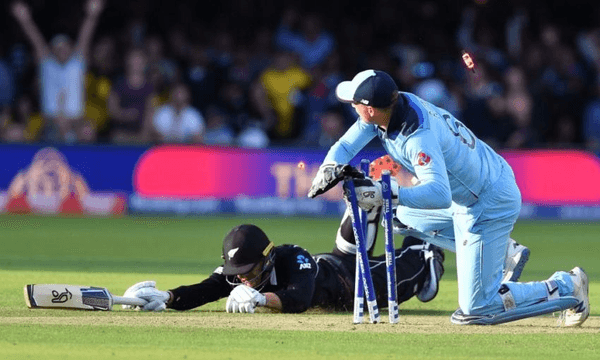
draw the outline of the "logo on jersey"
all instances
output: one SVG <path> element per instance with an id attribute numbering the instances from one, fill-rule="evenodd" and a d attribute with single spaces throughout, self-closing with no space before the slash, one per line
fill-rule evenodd
<path id="1" fill-rule="evenodd" d="M 417 161 L 418 165 L 423 166 L 425 166 L 429 164 L 431 160 L 430 156 L 424 153 L 425 152 L 420 152 L 418 155 Z"/>
<path id="2" fill-rule="evenodd" d="M 303 255 L 298 255 L 297 258 L 297 264 L 298 262 L 300 264 L 299 268 L 300 270 L 307 269 L 311 269 L 312 267 L 309 259 Z"/>

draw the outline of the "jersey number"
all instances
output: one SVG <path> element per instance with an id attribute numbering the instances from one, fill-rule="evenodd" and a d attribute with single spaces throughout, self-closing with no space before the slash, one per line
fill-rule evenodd
<path id="1" fill-rule="evenodd" d="M 459 137 L 462 143 L 466 144 L 470 149 L 475 149 L 475 137 L 471 131 L 463 124 L 459 121 L 444 113 L 443 117 L 445 121 L 453 135 Z"/>

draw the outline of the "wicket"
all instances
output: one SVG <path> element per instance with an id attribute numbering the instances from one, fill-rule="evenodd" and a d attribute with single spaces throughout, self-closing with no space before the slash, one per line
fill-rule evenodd
<path id="1" fill-rule="evenodd" d="M 380 321 L 380 316 L 370 270 L 366 244 L 367 226 L 367 214 L 358 208 L 355 189 L 351 178 L 346 178 L 344 185 L 345 199 L 350 212 L 357 247 L 356 260 L 354 311 L 353 324 L 363 323 L 364 311 L 364 298 L 366 294 L 371 323 L 376 323 Z M 397 299 L 395 264 L 395 248 L 393 236 L 392 208 L 390 176 L 390 171 L 383 171 L 381 180 L 384 203 L 383 208 L 384 216 L 386 265 L 388 300 L 389 323 L 397 323 L 399 319 L 399 313 Z M 360 168 L 367 177 L 369 172 L 368 167 L 369 161 L 362 159 Z"/>

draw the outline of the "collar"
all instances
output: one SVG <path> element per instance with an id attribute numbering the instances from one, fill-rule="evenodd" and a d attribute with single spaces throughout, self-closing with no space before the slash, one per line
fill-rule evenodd
<path id="1" fill-rule="evenodd" d="M 387 138 L 394 140 L 399 134 L 403 133 L 410 132 L 415 118 L 417 118 L 417 125 L 418 123 L 418 119 L 415 111 L 409 106 L 408 101 L 402 93 L 400 93 L 397 101 L 393 108 L 386 132 L 381 128 L 378 129 L 383 132 Z"/>

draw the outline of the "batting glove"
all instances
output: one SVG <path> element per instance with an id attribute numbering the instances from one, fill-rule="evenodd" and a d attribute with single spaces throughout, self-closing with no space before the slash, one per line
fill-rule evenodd
<path id="1" fill-rule="evenodd" d="M 154 281 L 146 281 L 135 284 L 126 290 L 124 297 L 131 297 L 146 300 L 148 303 L 142 307 L 136 307 L 124 305 L 122 307 L 128 309 L 133 308 L 138 310 L 151 311 L 162 311 L 166 309 L 166 304 L 169 300 L 171 296 L 169 292 L 159 290 L 155 288 L 156 282 Z"/>
<path id="2" fill-rule="evenodd" d="M 135 284 L 128 288 L 125 292 L 123 296 L 126 297 L 134 298 L 138 297 L 133 294 L 140 289 L 149 287 L 154 288 L 155 288 L 156 282 L 154 281 L 143 281 Z M 140 310 L 141 308 L 142 307 L 131 305 L 122 305 L 123 310 L 124 309 L 131 309 Z"/>
<path id="3" fill-rule="evenodd" d="M 321 165 L 313 181 L 310 189 L 308 193 L 308 198 L 313 198 L 326 192 L 339 183 L 344 177 L 349 176 L 356 178 L 364 177 L 364 175 L 356 169 L 347 164 L 338 164 L 334 162 L 329 162 Z"/>
<path id="4" fill-rule="evenodd" d="M 266 297 L 256 290 L 245 285 L 239 285 L 231 291 L 226 304 L 226 311 L 229 313 L 241 312 L 239 313 L 254 313 L 256 306 L 266 306 Z"/>

